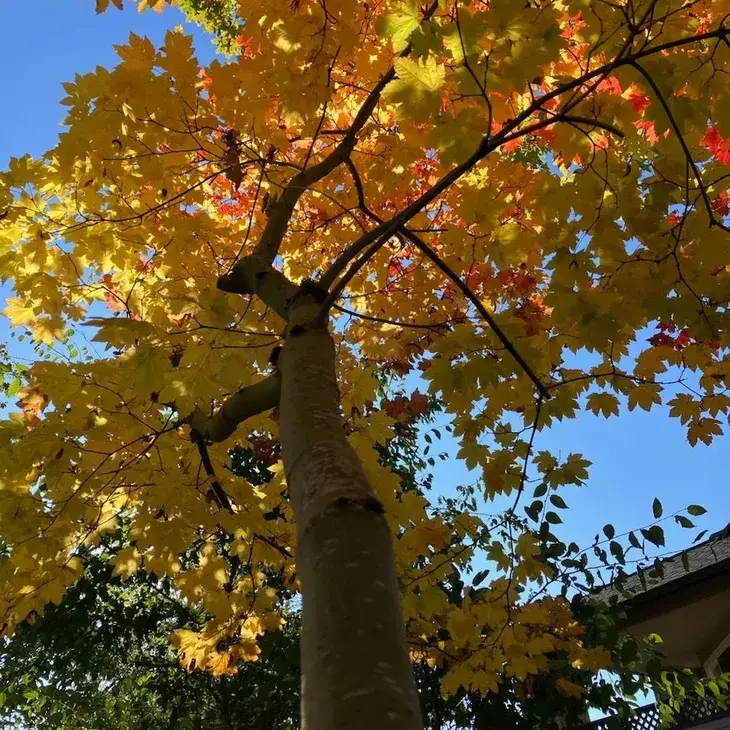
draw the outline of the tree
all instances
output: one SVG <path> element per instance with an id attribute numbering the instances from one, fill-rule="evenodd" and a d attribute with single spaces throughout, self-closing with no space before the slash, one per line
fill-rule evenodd
<path id="1" fill-rule="evenodd" d="M 242 663 L 237 674 L 216 676 L 201 670 L 190 672 L 180 666 L 168 640 L 171 630 L 201 628 L 206 617 L 177 599 L 170 580 L 159 580 L 142 569 L 126 580 L 112 576 L 108 558 L 126 546 L 122 531 L 105 537 L 102 553 L 85 556 L 84 572 L 59 606 L 52 606 L 32 623 L 24 623 L 0 648 L 0 726 L 4 728 L 42 727 L 57 730 L 104 730 L 111 727 L 133 730 L 162 730 L 182 728 L 289 730 L 299 727 L 298 615 L 289 610 L 285 629 L 265 636 L 259 661 Z M 516 681 L 504 680 L 496 694 L 462 691 L 450 696 L 441 692 L 442 671 L 420 662 L 415 669 L 424 726 L 432 730 L 451 728 L 553 728 L 582 726 L 588 705 L 625 715 L 632 706 L 604 679 L 595 685 L 592 672 L 571 669 L 572 679 L 585 693 L 576 697 L 563 695 L 554 681 L 566 673 L 560 667 L 533 679 L 528 688 Z M 616 628 L 608 612 L 597 613 L 604 622 L 602 642 L 606 643 L 605 627 Z M 584 614 L 593 634 L 602 622 Z M 626 678 L 632 673 L 627 665 Z"/>
<path id="2" fill-rule="evenodd" d="M 42 615 L 24 624 L 0 645 L 0 727 L 41 726 L 58 730 L 101 730 L 111 727 L 153 730 L 205 727 L 227 730 L 260 728 L 286 730 L 299 727 L 299 614 L 291 602 L 292 592 L 280 586 L 286 627 L 263 638 L 259 661 L 240 663 L 235 674 L 218 676 L 181 667 L 168 641 L 175 630 L 201 630 L 210 616 L 179 599 L 172 583 L 140 569 L 124 580 L 112 574 L 111 558 L 130 546 L 125 527 L 103 537 L 100 548 L 83 553 L 84 571 L 59 606 L 52 606 Z M 564 728 L 583 724 L 588 706 L 622 717 L 631 712 L 632 703 L 605 678 L 597 679 L 591 671 L 568 666 L 565 656 L 554 655 L 549 671 L 524 683 L 514 678 L 502 681 L 496 694 L 462 690 L 447 696 L 440 690 L 444 671 L 423 661 L 414 666 L 424 727 L 430 730 L 487 728 Z M 620 610 L 579 601 L 572 609 L 585 629 L 585 643 L 613 652 L 612 666 L 619 674 L 623 693 L 662 686 L 662 673 L 669 669 L 648 646 L 640 651 L 636 643 L 619 635 Z M 393 438 L 379 450 L 381 461 L 398 475 L 404 488 L 422 492 L 431 488 L 429 476 L 421 476 L 425 465 L 417 452 L 418 424 L 432 422 L 433 403 L 428 410 L 399 423 Z M 259 449 L 259 459 L 251 449 L 236 447 L 230 453 L 232 473 L 257 485 L 265 484 L 273 475 L 266 469 L 271 457 Z M 463 587 L 454 576 L 442 585 L 451 601 L 461 601 Z M 636 676 L 637 668 L 646 669 L 648 659 L 654 662 L 653 671 Z M 223 545 L 231 537 L 219 533 L 218 542 Z M 195 561 L 195 549 L 187 552 L 186 560 Z M 573 686 L 573 694 L 565 695 L 560 689 Z M 663 684 L 681 690 L 679 681 Z"/>
<path id="3" fill-rule="evenodd" d="M 0 646 L 0 727 L 40 726 L 57 730 L 101 730 L 111 727 L 152 730 L 204 727 L 225 730 L 261 728 L 283 730 L 299 727 L 299 614 L 289 602 L 291 593 L 283 589 L 287 621 L 284 629 L 265 636 L 259 661 L 242 663 L 234 675 L 215 676 L 201 670 L 190 672 L 181 667 L 170 647 L 169 634 L 176 630 L 201 629 L 209 617 L 179 599 L 170 580 L 161 580 L 141 569 L 125 580 L 113 576 L 109 559 L 129 546 L 126 528 L 103 537 L 101 548 L 85 552 L 83 574 L 58 606 L 53 606 L 31 623 L 26 622 Z M 434 730 L 449 728 L 558 728 L 582 725 L 589 705 L 620 716 L 629 713 L 632 705 L 604 678 L 597 681 L 592 672 L 568 666 L 565 657 L 553 656 L 550 671 L 527 682 L 503 680 L 497 693 L 482 694 L 461 690 L 450 696 L 441 693 L 442 670 L 420 661 L 415 668 L 424 727 Z M 652 686 L 652 677 L 635 677 L 638 647 L 633 641 L 619 638 L 617 610 L 578 601 L 572 609 L 585 628 L 587 644 L 613 649 L 624 691 Z M 413 422 L 404 423 L 380 455 L 411 489 L 418 489 L 419 459 L 410 458 L 417 433 Z M 256 484 L 264 484 L 271 475 L 251 451 L 238 447 L 230 453 L 233 472 Z M 582 691 L 566 697 L 558 680 L 566 681 Z M 446 593 L 458 602 L 463 589 L 452 581 Z M 185 557 L 194 561 L 194 550 Z"/>
<path id="4" fill-rule="evenodd" d="M 133 35 L 113 70 L 99 69 L 66 85 L 67 126 L 55 148 L 39 159 L 15 158 L 2 178 L 0 270 L 16 289 L 4 314 L 67 358 L 36 363 L 27 373 L 18 412 L 1 428 L 3 632 L 59 601 L 82 572 L 80 556 L 129 514 L 131 546 L 114 558 L 118 575 L 143 565 L 213 617 L 201 631 L 179 631 L 174 639 L 183 662 L 221 674 L 259 656 L 259 638 L 282 625 L 271 574 L 302 589 L 302 711 L 305 728 L 418 728 L 418 703 L 408 654 L 445 670 L 442 689 L 491 691 L 544 674 L 555 651 L 593 672 L 611 665 L 610 652 L 588 645 L 566 598 L 591 573 L 586 551 L 559 540 L 561 486 L 586 482 L 588 462 L 575 453 L 563 459 L 535 448 L 537 433 L 584 407 L 605 416 L 667 402 L 693 442 L 713 440 L 730 405 L 728 343 L 727 164 L 728 3 L 724 0 L 538 1 L 350 3 L 344 0 L 242 1 L 240 54 L 201 69 L 185 33 L 170 32 L 161 50 Z M 404 413 L 424 408 L 427 397 L 416 391 L 391 401 L 380 393 L 376 373 L 423 373 L 432 394 L 442 399 L 465 464 L 481 472 L 480 485 L 436 510 L 425 495 L 406 490 L 377 457 Z M 233 477 L 226 467 L 230 445 L 248 438 L 265 450 L 280 442 L 282 465 L 264 489 Z M 646 543 L 663 544 L 661 524 L 619 542 L 608 528 L 589 550 L 623 568 Z M 456 572 L 475 568 L 475 558 L 491 563 L 491 582 L 449 600 L 445 585 Z M 77 345 L 92 327 L 107 351 L 84 359 Z M 485 520 L 479 507 L 499 496 L 508 505 L 500 517 Z M 189 567 L 179 556 L 199 544 L 200 559 Z M 244 575 L 230 568 L 232 557 L 257 568 Z"/>
<path id="5" fill-rule="evenodd" d="M 153 730 L 172 727 L 245 728 L 299 728 L 298 613 L 289 606 L 285 629 L 266 636 L 259 661 L 243 663 L 235 674 L 216 677 L 205 671 L 190 671 L 180 666 L 170 647 L 169 636 L 175 630 L 201 629 L 209 617 L 179 599 L 170 581 L 139 570 L 125 580 L 113 575 L 110 559 L 129 546 L 128 531 L 123 528 L 103 537 L 101 549 L 85 552 L 83 574 L 58 606 L 52 606 L 41 616 L 24 624 L 0 646 L 0 726 L 7 727 L 40 726 L 65 730 L 115 727 Z M 485 727 L 489 719 L 496 728 L 504 722 L 494 709 L 517 706 L 501 695 L 442 697 L 437 670 L 421 662 L 416 672 L 425 727 L 443 728 L 446 722 L 457 727 Z M 399 434 L 382 449 L 381 456 L 411 489 L 419 489 L 418 472 L 423 464 L 413 456 L 417 432 L 413 422 L 429 417 L 423 415 L 399 426 Z M 251 450 L 238 447 L 230 453 L 232 472 L 259 486 L 273 476 Z M 564 709 L 566 698 L 553 690 L 553 695 L 529 702 L 528 721 L 546 726 Z M 518 726 L 519 715 L 512 715 L 509 725 Z M 581 713 L 586 705 L 581 699 L 574 704 Z M 558 700 L 557 706 L 549 706 L 550 699 Z M 194 550 L 186 556 L 194 561 Z M 291 595 L 284 590 L 286 604 Z"/>
<path id="6" fill-rule="evenodd" d="M 0 725 L 4 728 L 45 727 L 57 730 L 103 730 L 112 727 L 134 730 L 192 729 L 204 726 L 212 729 L 253 728 L 287 730 L 298 727 L 298 664 L 296 615 L 287 616 L 287 627 L 266 637 L 261 644 L 266 661 L 245 663 L 235 676 L 216 676 L 204 671 L 189 672 L 181 667 L 170 647 L 169 634 L 175 629 L 201 629 L 206 617 L 178 600 L 170 584 L 142 571 L 125 581 L 112 576 L 108 561 L 125 543 L 122 531 L 105 537 L 102 551 L 84 559 L 84 572 L 60 606 L 53 606 L 33 624 L 24 624 L 0 650 Z"/>
<path id="7" fill-rule="evenodd" d="M 288 730 L 298 727 L 298 613 L 290 607 L 291 591 L 279 585 L 282 614 L 287 617 L 284 629 L 265 636 L 261 645 L 264 661 L 244 663 L 234 675 L 215 676 L 205 671 L 190 672 L 180 666 L 170 644 L 170 634 L 176 630 L 202 630 L 210 616 L 181 600 L 170 580 L 139 570 L 125 580 L 113 575 L 111 559 L 130 547 L 127 525 L 103 537 L 100 547 L 85 551 L 83 574 L 62 602 L 31 623 L 25 623 L 0 650 L 0 726 L 9 727 L 43 726 L 60 730 L 101 730 L 111 727 L 154 730 L 172 728 L 274 728 Z M 255 484 L 264 484 L 272 475 L 252 451 L 238 447 L 230 454 L 234 472 Z M 193 546 L 184 557 L 191 564 L 196 563 L 197 549 Z M 231 540 L 223 532 L 216 537 L 222 546 Z"/>

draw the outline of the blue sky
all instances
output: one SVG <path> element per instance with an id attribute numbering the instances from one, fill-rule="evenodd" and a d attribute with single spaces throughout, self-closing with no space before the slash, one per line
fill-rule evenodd
<path id="1" fill-rule="evenodd" d="M 661 408 L 649 414 L 637 411 L 609 420 L 587 414 L 537 436 L 536 449 L 547 448 L 560 453 L 581 452 L 593 462 L 589 487 L 563 493 L 571 507 L 562 536 L 585 544 L 606 522 L 612 522 L 619 532 L 650 522 L 652 498 L 661 497 L 667 513 L 693 502 L 706 506 L 710 513 L 698 521 L 702 529 L 719 529 L 730 521 L 730 501 L 726 460 L 728 437 L 718 439 L 710 446 L 689 447 L 684 428 Z M 115 64 L 117 58 L 112 45 L 125 42 L 130 31 L 146 35 L 159 44 L 166 29 L 182 21 L 179 12 L 167 9 L 162 15 L 150 12 L 139 15 L 133 8 L 122 13 L 112 10 L 97 18 L 93 0 L 26 0 L 22 2 L 0 2 L 0 66 L 3 70 L 3 112 L 0 116 L 0 167 L 6 167 L 8 158 L 29 152 L 37 155 L 53 145 L 63 115 L 61 82 L 101 65 Z M 437 462 L 436 483 L 445 488 L 472 478 L 451 463 L 442 466 Z M 668 546 L 677 549 L 689 543 L 693 533 L 668 527 Z M 206 58 L 213 52 L 206 38 L 197 32 L 196 45 Z M 7 337 L 7 325 L 0 321 L 0 338 Z M 8 295 L 5 287 L 0 295 Z"/>

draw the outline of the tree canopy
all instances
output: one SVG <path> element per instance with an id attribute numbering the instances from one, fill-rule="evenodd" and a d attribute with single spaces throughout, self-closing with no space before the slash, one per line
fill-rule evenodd
<path id="1" fill-rule="evenodd" d="M 65 127 L 55 147 L 39 158 L 14 158 L 0 178 L 0 274 L 14 289 L 3 315 L 52 355 L 20 375 L 19 409 L 0 425 L 0 625 L 5 633 L 62 599 L 83 572 L 84 555 L 128 519 L 130 544 L 111 560 L 122 578 L 143 567 L 211 617 L 204 627 L 176 631 L 173 642 L 184 665 L 224 675 L 259 657 L 262 637 L 283 627 L 279 589 L 303 587 L 303 671 L 313 677 L 309 712 L 327 712 L 332 702 L 370 726 L 415 727 L 402 646 L 407 637 L 411 659 L 443 669 L 442 691 L 498 692 L 506 679 L 528 682 L 547 671 L 555 651 L 592 673 L 612 666 L 612 650 L 589 643 L 568 599 L 592 580 L 590 556 L 622 573 L 651 546 L 664 544 L 660 520 L 674 518 L 687 528 L 701 508 L 666 516 L 655 503 L 655 523 L 619 539 L 609 524 L 593 546 L 566 545 L 555 533 L 567 505 L 560 489 L 587 482 L 589 463 L 579 454 L 556 455 L 536 447 L 538 433 L 584 409 L 609 417 L 667 403 L 694 445 L 720 435 L 730 407 L 728 201 L 730 153 L 728 0 L 461 0 L 354 2 L 343 0 L 242 0 L 236 4 L 184 2 L 180 5 L 215 32 L 228 54 L 202 67 L 184 30 L 170 31 L 161 47 L 132 34 L 113 69 L 98 68 L 65 84 Z M 426 411 L 432 398 L 441 404 L 463 461 L 479 481 L 441 502 L 405 485 L 380 456 L 403 422 Z M 232 474 L 229 450 L 246 441 L 271 464 L 272 480 L 260 485 Z M 347 661 L 374 681 L 380 717 L 351 709 L 369 706 Z M 423 432 L 422 455 L 433 460 L 442 432 Z M 447 582 L 476 568 L 473 586 L 458 578 L 458 601 L 448 595 Z M 561 677 L 565 696 L 584 691 Z M 200 555 L 191 563 L 183 558 L 193 544 Z M 495 503 L 508 507 L 487 518 Z"/>
<path id="2" fill-rule="evenodd" d="M 237 674 L 217 676 L 201 671 L 188 672 L 180 665 L 168 639 L 174 630 L 202 628 L 209 616 L 179 598 L 170 579 L 160 579 L 141 568 L 125 580 L 113 575 L 111 558 L 130 545 L 126 525 L 103 537 L 100 547 L 83 553 L 83 573 L 58 606 L 51 606 L 31 623 L 26 622 L 0 646 L 0 728 L 23 728 L 29 724 L 54 730 L 105 730 L 110 727 L 133 730 L 163 730 L 204 726 L 213 730 L 292 730 L 299 727 L 299 615 L 290 590 L 282 590 L 285 629 L 269 633 L 263 640 L 258 661 L 239 664 Z M 661 682 L 661 676 L 668 668 L 650 648 L 620 635 L 618 627 L 622 614 L 618 608 L 576 600 L 571 607 L 585 629 L 583 640 L 613 651 L 613 668 L 619 679 L 597 678 L 592 671 L 567 665 L 564 653 L 551 656 L 549 671 L 525 681 L 503 677 L 498 691 L 485 694 L 463 690 L 448 695 L 440 691 L 444 670 L 421 661 L 414 665 L 424 726 L 429 730 L 486 730 L 490 728 L 561 728 L 583 724 L 588 706 L 623 718 L 632 711 L 632 701 L 624 694 L 652 687 L 685 688 L 676 680 Z M 431 411 L 399 427 L 399 434 L 382 450 L 381 457 L 410 489 L 430 489 L 428 479 L 419 478 L 423 463 L 413 456 L 418 422 L 431 417 Z M 270 476 L 265 464 L 249 450 L 236 446 L 230 454 L 234 474 L 263 485 Z M 459 602 L 463 588 L 454 576 L 442 585 L 450 599 Z M 569 681 L 581 690 L 565 695 L 560 680 Z M 691 676 L 680 675 L 690 690 L 695 687 Z M 195 560 L 195 550 L 187 551 L 187 560 Z M 219 545 L 229 537 L 219 533 Z"/>

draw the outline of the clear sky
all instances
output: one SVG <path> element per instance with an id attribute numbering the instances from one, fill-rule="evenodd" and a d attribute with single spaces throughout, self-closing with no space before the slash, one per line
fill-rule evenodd
<path id="1" fill-rule="evenodd" d="M 581 452 L 593 462 L 589 487 L 562 492 L 572 508 L 566 515 L 566 526 L 561 535 L 585 544 L 606 522 L 612 522 L 619 533 L 650 521 L 653 496 L 661 497 L 667 513 L 693 502 L 705 505 L 710 513 L 699 520 L 700 527 L 715 530 L 730 522 L 727 458 L 729 438 L 717 439 L 712 446 L 688 446 L 685 430 L 676 420 L 669 420 L 665 410 L 659 409 L 649 414 L 637 411 L 609 420 L 587 414 L 538 436 L 536 446 L 562 453 Z M 165 30 L 181 21 L 179 12 L 167 9 L 162 15 L 150 12 L 140 15 L 132 8 L 122 13 L 112 10 L 97 18 L 94 13 L 94 0 L 3 0 L 0 4 L 0 66 L 3 70 L 2 109 L 0 116 L 0 168 L 6 167 L 9 156 L 40 153 L 53 145 L 64 112 L 57 102 L 63 97 L 61 82 L 101 65 L 115 64 L 117 58 L 112 46 L 125 41 L 130 30 L 161 43 Z M 447 465 L 436 464 L 436 484 L 446 489 L 461 480 L 471 480 L 451 462 Z M 668 528 L 668 546 L 682 548 L 693 537 L 691 532 Z M 206 58 L 213 53 L 210 44 L 200 33 L 195 44 Z M 7 325 L 0 320 L 0 338 L 7 337 Z M 0 295 L 8 295 L 7 286 Z"/>

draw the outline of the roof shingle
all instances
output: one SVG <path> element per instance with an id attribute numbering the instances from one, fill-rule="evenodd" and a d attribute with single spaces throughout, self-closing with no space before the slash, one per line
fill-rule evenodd
<path id="1" fill-rule="evenodd" d="M 730 562 L 730 524 L 722 530 L 713 534 L 705 541 L 661 561 L 663 572 L 662 577 L 648 577 L 653 565 L 648 565 L 643 571 L 646 584 L 646 589 L 642 585 L 639 571 L 628 576 L 623 582 L 623 590 L 619 590 L 614 584 L 598 589 L 595 595 L 602 601 L 609 602 L 614 596 L 621 602 L 642 599 L 657 591 L 673 590 L 672 583 L 677 583 L 677 587 L 691 577 L 700 577 L 700 574 L 716 572 L 726 561 Z M 681 558 L 686 553 L 686 562 Z M 730 569 L 730 564 L 726 567 Z"/>

